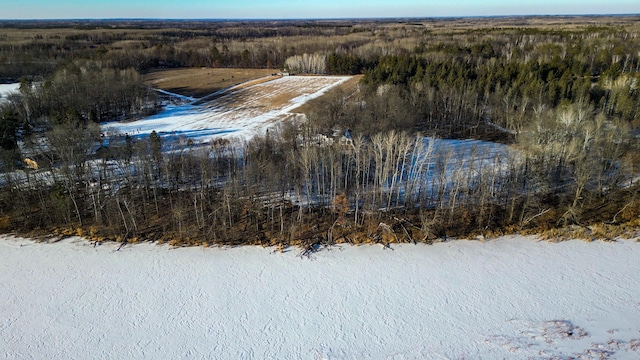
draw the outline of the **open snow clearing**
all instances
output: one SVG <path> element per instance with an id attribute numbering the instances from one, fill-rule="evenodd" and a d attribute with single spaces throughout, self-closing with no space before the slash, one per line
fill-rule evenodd
<path id="1" fill-rule="evenodd" d="M 106 132 L 114 131 L 131 136 L 148 136 L 153 130 L 162 136 L 184 136 L 196 142 L 206 142 L 214 138 L 231 138 L 248 139 L 265 131 L 279 122 L 299 115 L 291 111 L 310 100 L 320 96 L 330 89 L 350 79 L 348 76 L 284 76 L 274 80 L 241 86 L 222 92 L 212 100 L 200 104 L 199 100 L 175 105 L 167 105 L 165 109 L 156 115 L 140 120 L 126 123 L 118 122 L 102 124 Z"/>
<path id="2" fill-rule="evenodd" d="M 282 253 L 259 247 L 217 248 L 173 248 L 147 243 L 125 246 L 110 242 L 96 247 L 81 238 L 71 238 L 52 244 L 0 237 L 0 359 L 133 359 L 571 359 L 640 359 L 640 245 L 636 241 L 600 242 L 571 241 L 553 243 L 517 236 L 485 241 L 455 241 L 426 245 L 392 245 L 393 250 L 375 246 L 336 246 L 303 256 L 293 247 Z"/>

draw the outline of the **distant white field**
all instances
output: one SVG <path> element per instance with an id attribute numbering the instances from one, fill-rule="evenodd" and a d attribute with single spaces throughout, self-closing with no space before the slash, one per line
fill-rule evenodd
<path id="1" fill-rule="evenodd" d="M 181 105 L 169 105 L 159 114 L 137 121 L 125 123 L 107 123 L 102 125 L 106 132 L 111 128 L 123 134 L 146 137 L 154 130 L 162 136 L 184 136 L 198 142 L 205 142 L 213 138 L 231 138 L 248 139 L 265 131 L 279 121 L 293 115 L 290 111 L 312 99 L 321 95 L 331 88 L 351 78 L 349 77 L 319 76 L 289 76 L 231 91 L 216 99 L 201 105 L 193 105 L 189 103 Z"/>
<path id="2" fill-rule="evenodd" d="M 381 246 L 335 247 L 317 252 L 310 258 L 300 257 L 296 248 L 282 254 L 258 247 L 222 248 L 178 248 L 148 244 L 127 246 L 117 252 L 117 243 L 95 247 L 76 237 L 52 245 L 3 237 L 0 244 L 0 359 L 132 359 L 570 359 L 640 359 L 640 244 L 634 241 L 598 242 L 569 241 L 555 244 L 517 236 L 488 241 L 454 241 L 432 245 L 393 245 L 394 250 L 383 250 Z"/>

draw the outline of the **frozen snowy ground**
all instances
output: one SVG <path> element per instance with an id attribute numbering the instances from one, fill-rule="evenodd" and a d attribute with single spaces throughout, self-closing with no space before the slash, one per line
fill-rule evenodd
<path id="1" fill-rule="evenodd" d="M 433 245 L 396 245 L 393 252 L 377 246 L 337 247 L 320 251 L 311 258 L 301 258 L 296 248 L 282 254 L 261 248 L 178 248 L 148 244 L 128 246 L 118 251 L 116 243 L 95 247 L 77 237 L 50 245 L 5 237 L 0 239 L 0 359 L 30 359 L 76 358 L 93 359 L 137 358 L 160 359 L 488 359 L 601 358 L 640 359 L 640 244 L 626 240 L 615 243 L 571 241 L 556 244 L 515 236 L 489 241 L 455 241 Z"/>
<path id="2" fill-rule="evenodd" d="M 277 122 L 294 115 L 290 111 L 310 100 L 321 95 L 331 88 L 351 78 L 349 77 L 321 76 L 289 76 L 227 92 L 218 98 L 202 105 L 194 105 L 190 102 L 180 105 L 169 105 L 159 114 L 137 121 L 125 123 L 104 123 L 103 128 L 107 131 L 111 129 L 132 136 L 147 136 L 154 130 L 162 136 L 184 136 L 198 142 L 205 142 L 213 138 L 233 138 L 248 139 L 263 132 Z"/>
<path id="3" fill-rule="evenodd" d="M 16 92 L 19 90 L 20 84 L 21 83 L 14 83 L 10 84 L 0 84 L 0 102 L 4 101 L 8 94 L 12 92 Z"/>

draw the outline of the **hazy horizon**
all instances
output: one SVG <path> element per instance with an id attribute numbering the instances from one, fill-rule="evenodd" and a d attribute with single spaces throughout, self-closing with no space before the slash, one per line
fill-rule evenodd
<path id="1" fill-rule="evenodd" d="M 130 19 L 151 20 L 155 19 L 208 20 L 249 20 L 346 19 L 471 17 L 536 16 L 625 15 L 640 15 L 640 1 L 621 0 L 604 3 L 600 1 L 548 0 L 512 2 L 503 0 L 487 0 L 483 1 L 461 0 L 455 3 L 441 0 L 424 1 L 408 0 L 349 0 L 345 1 L 329 0 L 322 2 L 301 4 L 292 0 L 275 0 L 268 2 L 253 0 L 237 0 L 232 2 L 216 0 L 194 0 L 187 4 L 166 0 L 95 0 L 91 1 L 65 0 L 54 2 L 47 0 L 5 0 L 1 6 L 0 20 L 87 20 Z"/>
<path id="2" fill-rule="evenodd" d="M 195 17 L 189 18 L 163 17 L 149 17 L 145 18 L 139 17 L 95 17 L 57 18 L 0 18 L 0 21 L 105 21 L 209 21 L 214 22 L 237 21 L 315 21 L 368 20 L 397 20 L 444 19 L 487 18 L 532 17 L 605 17 L 610 16 L 615 17 L 636 16 L 640 16 L 640 12 L 636 13 L 613 13 L 607 14 L 603 13 L 595 14 L 541 14 L 511 15 L 490 15 L 430 16 L 411 16 L 347 17 L 309 17 L 287 18 L 260 18 L 256 17 L 252 18 L 199 18 Z"/>

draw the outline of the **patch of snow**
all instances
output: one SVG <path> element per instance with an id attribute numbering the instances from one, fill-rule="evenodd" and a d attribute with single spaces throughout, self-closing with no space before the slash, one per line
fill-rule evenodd
<path id="1" fill-rule="evenodd" d="M 14 83 L 10 84 L 0 84 L 0 102 L 4 101 L 10 93 L 17 92 L 19 91 L 20 83 Z"/>
<path id="2" fill-rule="evenodd" d="M 281 253 L 258 247 L 220 248 L 176 248 L 147 244 L 129 245 L 116 252 L 119 244 L 106 244 L 96 247 L 76 237 L 52 245 L 5 237 L 0 242 L 0 357 L 9 359 L 28 358 L 115 358 L 325 359 L 568 358 L 640 358 L 640 244 L 634 241 L 604 242 L 569 241 L 558 243 L 540 242 L 530 237 L 511 236 L 489 241 L 454 241 L 431 245 L 392 245 L 394 251 L 377 246 L 344 246 L 325 249 L 303 258 L 297 248 Z"/>

